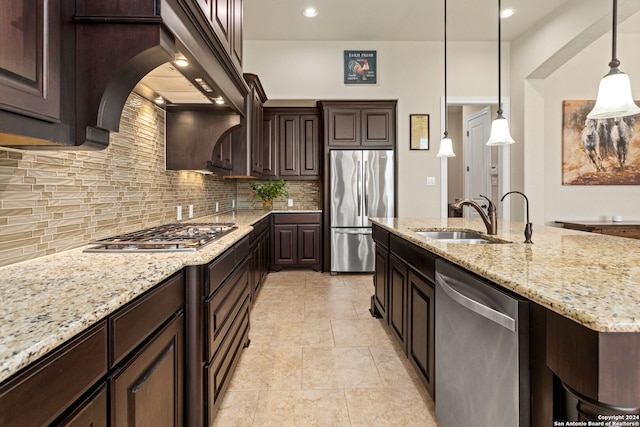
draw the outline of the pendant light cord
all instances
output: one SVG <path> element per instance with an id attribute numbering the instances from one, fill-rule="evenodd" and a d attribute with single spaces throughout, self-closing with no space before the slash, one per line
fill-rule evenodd
<path id="1" fill-rule="evenodd" d="M 617 0 L 613 0 L 613 13 L 612 36 L 612 58 L 610 63 L 608 64 L 610 68 L 618 68 L 621 62 L 617 58 Z"/>
<path id="2" fill-rule="evenodd" d="M 445 125 L 444 134 L 444 138 L 447 138 L 448 134 L 448 111 L 447 88 L 447 0 L 444 0 L 444 98 L 445 102 L 444 115 L 445 115 L 444 119 Z"/>
<path id="3" fill-rule="evenodd" d="M 498 117 L 501 117 L 503 112 L 502 110 L 501 93 L 501 19 L 502 21 L 501 14 L 501 0 L 498 0 L 498 16 L 499 20 L 498 25 L 498 108 L 497 113 Z"/>

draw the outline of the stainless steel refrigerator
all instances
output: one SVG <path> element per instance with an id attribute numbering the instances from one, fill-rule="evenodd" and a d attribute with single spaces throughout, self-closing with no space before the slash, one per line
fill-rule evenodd
<path id="1" fill-rule="evenodd" d="M 330 186 L 331 204 L 330 208 L 331 228 L 331 272 L 373 272 L 375 256 L 369 217 L 393 217 L 395 213 L 394 204 L 394 154 L 392 150 L 331 150 L 330 155 Z"/>

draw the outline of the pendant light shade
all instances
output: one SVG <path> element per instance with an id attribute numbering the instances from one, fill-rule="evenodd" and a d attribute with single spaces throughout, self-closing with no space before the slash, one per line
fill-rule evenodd
<path id="1" fill-rule="evenodd" d="M 495 146 L 506 145 L 511 144 L 515 142 L 511 136 L 509 130 L 509 126 L 507 120 L 500 114 L 492 123 L 490 137 L 486 145 L 491 146 Z"/>
<path id="2" fill-rule="evenodd" d="M 617 32 L 617 0 L 613 0 L 612 52 L 612 58 L 609 64 L 610 70 L 608 74 L 604 76 L 600 83 L 596 103 L 593 109 L 586 117 L 590 119 L 599 119 L 621 117 L 638 114 L 640 114 L 640 109 L 635 103 L 633 99 L 629 77 L 624 73 L 619 70 L 620 61 L 616 58 Z"/>
<path id="3" fill-rule="evenodd" d="M 437 157 L 455 157 L 455 154 L 453 150 L 452 139 L 445 136 L 440 142 L 440 146 L 439 151 L 437 155 Z"/>
<path id="4" fill-rule="evenodd" d="M 445 118 L 444 116 L 445 127 L 442 140 L 441 138 L 440 147 L 437 157 L 455 157 L 455 154 L 453 150 L 452 140 L 448 136 L 448 113 L 447 90 L 447 24 L 447 1 L 444 0 L 444 105 L 444 110 Z"/>
<path id="5" fill-rule="evenodd" d="M 501 0 L 498 0 L 498 107 L 496 119 L 492 122 L 491 133 L 487 145 L 492 146 L 496 146 L 512 144 L 515 142 L 510 135 L 508 122 L 503 116 L 501 97 Z"/>

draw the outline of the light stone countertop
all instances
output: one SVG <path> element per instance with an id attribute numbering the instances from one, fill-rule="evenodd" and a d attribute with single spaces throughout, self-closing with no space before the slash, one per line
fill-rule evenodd
<path id="1" fill-rule="evenodd" d="M 586 327 L 599 332 L 640 332 L 640 240 L 541 226 L 533 226 L 532 244 L 524 244 L 524 223 L 498 221 L 498 234 L 494 237 L 514 243 L 507 244 L 477 245 L 444 243 L 419 235 L 413 231 L 419 230 L 451 228 L 487 232 L 481 219 L 450 218 L 446 219 L 393 218 L 370 218 L 373 222 L 395 234 L 542 306 L 554 311 Z"/>
<path id="2" fill-rule="evenodd" d="M 0 301 L 2 305 L 0 312 L 0 381 L 2 381 L 116 310 L 187 266 L 206 264 L 220 255 L 253 230 L 252 224 L 272 213 L 323 212 L 318 210 L 299 210 L 275 211 L 241 211 L 212 215 L 190 220 L 190 222 L 234 222 L 239 228 L 195 252 L 131 253 L 82 253 L 89 245 L 52 255 L 14 264 L 0 268 Z"/>

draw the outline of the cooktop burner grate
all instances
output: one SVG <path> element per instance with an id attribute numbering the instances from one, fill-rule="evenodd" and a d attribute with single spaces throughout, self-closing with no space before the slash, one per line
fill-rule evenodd
<path id="1" fill-rule="evenodd" d="M 91 243 L 99 245 L 84 250 L 84 252 L 164 252 L 186 251 L 193 252 L 237 228 L 234 223 L 172 223 L 94 241 Z"/>

